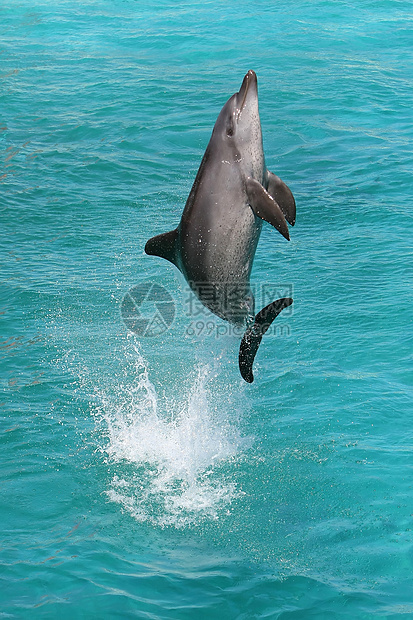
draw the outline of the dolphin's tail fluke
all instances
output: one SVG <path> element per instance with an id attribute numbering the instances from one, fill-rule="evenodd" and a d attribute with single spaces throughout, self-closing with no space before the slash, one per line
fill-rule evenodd
<path id="1" fill-rule="evenodd" d="M 252 383 L 254 379 L 252 369 L 252 365 L 263 336 L 266 332 L 274 320 L 283 309 L 289 306 L 293 303 L 293 299 L 289 298 L 283 298 L 272 302 L 261 310 L 255 317 L 254 323 L 247 329 L 242 339 L 239 352 L 239 366 L 242 377 L 247 383 Z"/>

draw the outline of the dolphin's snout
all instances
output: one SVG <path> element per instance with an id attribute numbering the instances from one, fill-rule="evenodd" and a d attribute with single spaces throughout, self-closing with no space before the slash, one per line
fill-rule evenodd
<path id="1" fill-rule="evenodd" d="M 238 93 L 238 101 L 239 103 L 238 108 L 239 114 L 243 109 L 244 105 L 245 105 L 248 93 L 251 87 L 254 86 L 255 88 L 255 92 L 257 92 L 257 78 L 256 74 L 253 70 L 249 70 L 244 77 L 241 87 Z"/>

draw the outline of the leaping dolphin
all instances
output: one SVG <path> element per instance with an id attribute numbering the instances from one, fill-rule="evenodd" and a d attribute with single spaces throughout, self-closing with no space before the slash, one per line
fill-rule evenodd
<path id="1" fill-rule="evenodd" d="M 145 253 L 167 259 L 180 270 L 201 302 L 216 315 L 236 325 L 246 326 L 239 353 L 239 366 L 242 377 L 250 384 L 253 380 L 252 365 L 263 335 L 279 313 L 294 301 L 290 298 L 282 298 L 271 303 L 254 316 L 254 298 L 250 288 L 250 274 L 263 220 L 269 222 L 289 241 L 287 222 L 294 226 L 296 211 L 294 198 L 290 190 L 280 178 L 267 170 L 265 164 L 258 104 L 257 79 L 255 72 L 251 70 L 244 77 L 240 90 L 227 101 L 218 117 L 183 212 L 180 223 L 175 230 L 153 237 L 146 243 Z"/>

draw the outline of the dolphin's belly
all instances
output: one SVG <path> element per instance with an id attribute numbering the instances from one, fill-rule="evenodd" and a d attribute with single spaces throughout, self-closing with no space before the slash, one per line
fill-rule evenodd
<path id="1" fill-rule="evenodd" d="M 191 218 L 192 225 L 189 230 L 181 221 L 181 256 L 182 270 L 192 289 L 204 305 L 211 311 L 222 318 L 236 324 L 243 324 L 247 316 L 254 313 L 249 281 L 253 261 L 262 225 L 261 219 L 256 218 L 250 207 L 245 202 L 234 206 L 214 204 L 213 217 Z M 194 229 L 193 221 L 197 221 L 197 230 Z M 223 213 L 218 213 L 221 208 Z"/>

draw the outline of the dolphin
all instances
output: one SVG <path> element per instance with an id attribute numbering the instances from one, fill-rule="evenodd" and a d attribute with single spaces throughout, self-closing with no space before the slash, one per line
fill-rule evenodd
<path id="1" fill-rule="evenodd" d="M 253 380 L 252 365 L 263 335 L 279 313 L 294 301 L 290 298 L 282 298 L 271 303 L 255 315 L 254 299 L 250 286 L 250 275 L 263 221 L 269 222 L 289 241 L 288 223 L 294 226 L 296 214 L 295 201 L 291 191 L 281 179 L 266 169 L 258 104 L 257 76 L 251 69 L 244 77 L 240 90 L 227 100 L 218 117 L 177 228 L 149 239 L 144 247 L 147 254 L 161 257 L 171 262 L 182 272 L 190 287 L 200 300 L 211 312 L 237 326 L 246 327 L 239 350 L 239 366 L 242 378 L 250 384 Z"/>

